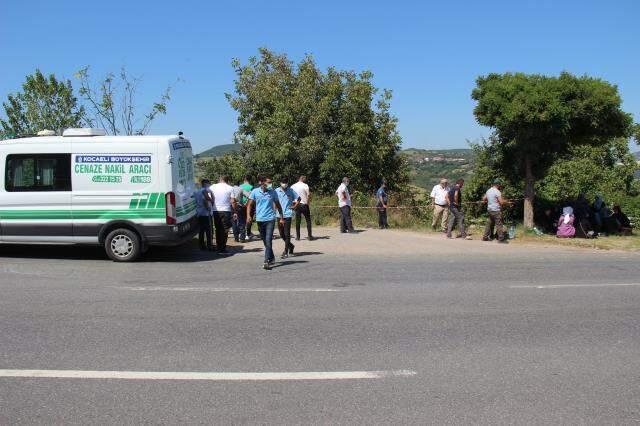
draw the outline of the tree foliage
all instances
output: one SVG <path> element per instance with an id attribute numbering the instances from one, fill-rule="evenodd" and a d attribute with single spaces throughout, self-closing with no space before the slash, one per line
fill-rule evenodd
<path id="1" fill-rule="evenodd" d="M 243 177 L 246 173 L 245 162 L 241 154 L 236 152 L 225 154 L 219 157 L 215 157 L 205 160 L 197 160 L 197 166 L 196 164 L 198 178 L 207 177 L 214 182 L 217 182 L 218 178 L 223 175 L 228 176 L 231 182 L 241 182 Z"/>
<path id="2" fill-rule="evenodd" d="M 401 138 L 397 131 L 397 120 L 390 112 L 391 91 L 384 90 L 380 93 L 371 82 L 372 74 L 366 71 L 359 74 L 330 68 L 325 72 L 321 71 L 309 55 L 296 65 L 283 54 L 276 54 L 264 48 L 259 50 L 259 57 L 253 57 L 244 65 L 235 59 L 232 65 L 236 74 L 235 93 L 226 95 L 231 105 L 238 113 L 239 126 L 235 136 L 236 142 L 242 143 L 242 157 L 245 168 L 250 174 L 268 174 L 276 178 L 284 176 L 295 178 L 299 175 L 306 175 L 310 184 L 321 191 L 332 192 L 343 176 L 349 176 L 355 188 L 366 190 L 373 190 L 382 178 L 386 178 L 393 184 L 401 184 L 407 181 L 407 166 L 397 154 L 401 145 Z"/>
<path id="3" fill-rule="evenodd" d="M 85 102 L 90 113 L 87 121 L 90 126 L 104 128 L 110 135 L 142 135 L 148 132 L 153 121 L 160 115 L 165 115 L 167 111 L 167 105 L 170 100 L 173 87 L 169 86 L 162 92 L 158 101 L 153 103 L 146 113 L 140 115 L 137 100 L 138 89 L 142 81 L 141 77 L 136 77 L 129 74 L 124 66 L 118 75 L 109 72 L 96 86 L 91 80 L 88 65 L 76 73 L 76 77 L 80 80 L 80 86 L 79 93 Z"/>
<path id="4" fill-rule="evenodd" d="M 14 136 L 34 134 L 42 130 L 52 130 L 61 135 L 65 128 L 80 127 L 84 114 L 83 106 L 78 106 L 77 101 L 73 94 L 73 89 L 70 81 L 62 81 L 57 79 L 53 73 L 46 77 L 37 68 L 35 73 L 27 76 L 21 92 L 8 96 L 7 101 L 3 103 L 6 116 L 6 120 L 0 118 L 0 123 L 4 134 Z"/>
<path id="5" fill-rule="evenodd" d="M 621 109 L 622 101 L 615 86 L 603 80 L 587 77 L 577 77 L 565 72 L 558 77 L 552 77 L 519 73 L 493 74 L 478 78 L 472 97 L 477 103 L 474 113 L 479 124 L 494 128 L 495 134 L 492 144 L 500 151 L 503 164 L 501 168 L 505 173 L 514 173 L 524 177 L 525 189 L 525 226 L 533 227 L 533 204 L 536 180 L 543 177 L 548 169 L 558 157 L 567 154 L 573 147 L 581 145 L 601 146 L 608 143 L 614 138 L 629 137 L 632 132 L 632 117 Z"/>

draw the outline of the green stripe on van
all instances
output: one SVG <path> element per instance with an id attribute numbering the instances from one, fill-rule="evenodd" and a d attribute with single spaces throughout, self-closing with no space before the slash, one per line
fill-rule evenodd
<path id="1" fill-rule="evenodd" d="M 165 209 L 145 209 L 143 210 L 76 210 L 72 211 L 68 210 L 0 210 L 0 219 L 11 220 L 61 220 L 84 219 L 165 219 Z"/>

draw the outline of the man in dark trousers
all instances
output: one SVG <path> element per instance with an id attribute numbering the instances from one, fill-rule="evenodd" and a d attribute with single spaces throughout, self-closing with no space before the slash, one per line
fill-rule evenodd
<path id="1" fill-rule="evenodd" d="M 198 218 L 199 230 L 199 245 L 201 250 L 213 250 L 212 237 L 211 209 L 213 204 L 213 200 L 211 195 L 209 179 L 201 179 L 201 186 L 194 194 L 196 205 L 196 210 Z M 205 234 L 206 236 L 206 247 L 205 244 Z"/>
<path id="2" fill-rule="evenodd" d="M 447 195 L 446 200 L 449 207 L 450 214 L 447 231 L 447 238 L 452 239 L 452 230 L 456 221 L 459 229 L 459 234 L 457 238 L 464 238 L 471 241 L 471 237 L 466 234 L 464 223 L 464 214 L 462 211 L 462 195 L 461 190 L 464 184 L 464 179 L 458 179 L 455 185 L 450 190 Z"/>
<path id="3" fill-rule="evenodd" d="M 341 184 L 338 188 L 336 192 L 338 199 L 338 204 L 340 211 L 341 215 L 340 226 L 341 233 L 355 233 L 352 223 L 351 214 L 351 199 L 350 194 L 348 189 L 349 181 L 349 177 L 344 177 Z"/>
<path id="4" fill-rule="evenodd" d="M 387 185 L 387 181 L 383 179 L 380 187 L 377 191 L 376 196 L 376 205 L 378 212 L 379 225 L 379 229 L 388 229 L 387 215 L 388 201 L 388 196 L 386 192 Z"/>
<path id="5" fill-rule="evenodd" d="M 508 203 L 502 197 L 501 191 L 502 187 L 502 181 L 496 178 L 493 182 L 492 187 L 488 190 L 483 198 L 483 202 L 487 202 L 488 222 L 484 230 L 483 241 L 489 241 L 493 238 L 494 228 L 495 226 L 497 229 L 498 241 L 502 243 L 506 243 L 503 222 L 502 211 L 502 207 Z"/>
<path id="6" fill-rule="evenodd" d="M 312 235 L 312 226 L 310 209 L 311 195 L 310 189 L 306 182 L 306 176 L 300 176 L 299 181 L 290 187 L 300 198 L 300 202 L 295 211 L 296 223 L 296 240 L 300 241 L 300 232 L 302 216 L 305 218 L 307 230 L 307 239 L 311 241 L 314 239 Z"/>

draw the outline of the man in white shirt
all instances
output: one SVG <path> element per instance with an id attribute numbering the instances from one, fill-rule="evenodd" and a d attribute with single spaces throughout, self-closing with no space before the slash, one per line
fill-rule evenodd
<path id="1" fill-rule="evenodd" d="M 237 204 L 233 188 L 229 185 L 227 176 L 221 176 L 218 184 L 213 185 L 212 189 L 214 197 L 214 209 L 213 214 L 215 230 L 216 248 L 219 253 L 225 253 L 227 244 L 228 232 L 232 225 L 232 221 L 236 215 Z"/>
<path id="2" fill-rule="evenodd" d="M 352 223 L 351 214 L 351 199 L 350 194 L 348 189 L 349 181 L 349 177 L 344 177 L 341 185 L 337 188 L 336 194 L 338 197 L 338 205 L 340 209 L 341 216 L 340 225 L 341 233 L 355 233 Z"/>
<path id="3" fill-rule="evenodd" d="M 435 185 L 432 190 L 430 195 L 433 208 L 433 214 L 432 229 L 436 231 L 439 222 L 441 222 L 441 231 L 446 233 L 449 216 L 449 210 L 446 199 L 446 196 L 450 189 L 447 179 L 442 178 L 439 184 Z"/>
<path id="4" fill-rule="evenodd" d="M 296 240 L 300 241 L 300 231 L 302 216 L 304 215 L 307 228 L 308 240 L 313 240 L 312 231 L 312 225 L 310 211 L 311 193 L 309 187 L 306 183 L 306 176 L 300 176 L 299 181 L 290 187 L 300 197 L 300 201 L 295 210 L 296 222 Z"/>

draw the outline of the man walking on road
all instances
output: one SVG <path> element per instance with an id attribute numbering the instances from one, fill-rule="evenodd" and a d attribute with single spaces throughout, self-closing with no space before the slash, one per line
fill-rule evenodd
<path id="1" fill-rule="evenodd" d="M 297 193 L 288 187 L 288 178 L 282 178 L 280 182 L 280 187 L 275 190 L 280 205 L 283 213 L 278 215 L 279 219 L 284 219 L 284 223 L 280 220 L 278 227 L 280 236 L 284 243 L 285 247 L 281 257 L 284 259 L 293 254 L 295 247 L 291 242 L 291 224 L 293 216 L 293 209 L 295 209 L 299 202 L 300 198 Z"/>
<path id="2" fill-rule="evenodd" d="M 433 208 L 432 230 L 437 231 L 438 223 L 441 222 L 441 228 L 442 232 L 446 232 L 447 230 L 449 215 L 449 208 L 447 204 L 446 197 L 450 189 L 447 179 L 442 178 L 439 184 L 435 185 L 432 190 L 430 195 Z"/>
<path id="3" fill-rule="evenodd" d="M 447 202 L 450 212 L 447 231 L 447 238 L 452 238 L 452 231 L 455 221 L 459 228 L 459 233 L 458 238 L 464 238 L 471 241 L 471 237 L 466 235 L 464 221 L 464 215 L 462 211 L 462 195 L 461 190 L 464 184 L 464 179 L 458 179 L 454 187 L 450 189 L 447 195 Z"/>
<path id="4" fill-rule="evenodd" d="M 219 253 L 226 253 L 227 242 L 228 238 L 228 232 L 232 225 L 232 221 L 236 218 L 235 212 L 237 205 L 233 189 L 228 183 L 228 176 L 221 176 L 218 184 L 213 185 L 214 205 L 214 211 L 213 215 L 214 219 L 216 242 L 216 248 Z"/>
<path id="5" fill-rule="evenodd" d="M 312 225 L 310 211 L 311 193 L 309 187 L 306 183 L 306 176 L 300 176 L 299 181 L 290 187 L 300 197 L 300 201 L 295 211 L 296 223 L 296 240 L 300 241 L 300 232 L 302 216 L 304 216 L 307 229 L 307 239 L 311 241 L 314 239 L 312 235 Z"/>
<path id="6" fill-rule="evenodd" d="M 497 227 L 498 242 L 502 243 L 506 243 L 506 242 L 503 224 L 502 207 L 508 203 L 502 197 L 501 191 L 502 185 L 502 181 L 496 178 L 493 182 L 492 187 L 488 190 L 483 198 L 483 202 L 487 202 L 488 220 L 483 237 L 483 241 L 489 241 L 493 238 L 494 226 Z"/>
<path id="7" fill-rule="evenodd" d="M 212 239 L 211 208 L 213 201 L 209 187 L 211 182 L 207 179 L 201 179 L 201 187 L 194 194 L 196 205 L 196 210 L 198 218 L 199 230 L 199 244 L 200 250 L 213 250 Z M 205 244 L 205 234 L 206 236 L 206 247 Z"/>
<path id="8" fill-rule="evenodd" d="M 378 211 L 378 215 L 379 229 L 388 229 L 387 215 L 388 201 L 388 196 L 386 192 L 387 185 L 387 181 L 383 179 L 380 187 L 376 193 L 376 206 Z"/>
<path id="9" fill-rule="evenodd" d="M 284 219 L 282 216 L 282 210 L 275 191 L 267 188 L 267 180 L 262 177 L 258 177 L 258 187 L 252 190 L 247 205 L 247 221 L 249 225 L 252 221 L 251 215 L 251 208 L 255 203 L 256 213 L 256 219 L 261 238 L 265 248 L 265 252 L 263 268 L 267 270 L 271 269 L 271 265 L 275 262 L 275 257 L 272 248 L 272 243 L 274 227 L 274 223 L 276 218 L 275 208 L 280 215 L 280 223 L 284 224 Z"/>
<path id="10" fill-rule="evenodd" d="M 336 194 L 338 197 L 338 205 L 341 213 L 340 226 L 341 233 L 355 233 L 352 223 L 351 214 L 351 199 L 350 194 L 348 189 L 349 181 L 349 177 L 344 177 L 341 185 L 337 188 Z"/>

